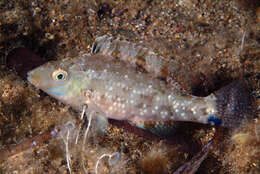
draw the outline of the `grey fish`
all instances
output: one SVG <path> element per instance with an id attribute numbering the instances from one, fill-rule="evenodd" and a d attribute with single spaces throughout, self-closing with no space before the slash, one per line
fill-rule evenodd
<path id="1" fill-rule="evenodd" d="M 33 70 L 28 73 L 28 81 L 48 94 L 64 103 L 69 105 L 78 110 L 81 110 L 84 104 L 88 104 L 88 110 L 97 112 L 105 118 L 109 118 L 119 120 L 126 120 L 132 124 L 141 128 L 147 129 L 156 134 L 160 134 L 165 132 L 169 132 L 171 126 L 177 121 L 187 121 L 215 125 L 220 125 L 226 127 L 232 127 L 241 121 L 241 114 L 247 108 L 248 98 L 242 96 L 244 89 L 243 83 L 235 82 L 219 91 L 206 97 L 200 97 L 189 95 L 184 95 L 176 91 L 172 91 L 170 86 L 166 82 L 155 77 L 145 72 L 140 71 L 133 65 L 109 56 L 99 55 L 87 55 L 75 58 L 49 62 Z"/>

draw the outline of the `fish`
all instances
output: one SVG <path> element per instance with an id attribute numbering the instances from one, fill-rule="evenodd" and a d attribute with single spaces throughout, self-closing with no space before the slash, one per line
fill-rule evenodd
<path id="1" fill-rule="evenodd" d="M 242 113 L 247 110 L 249 99 L 244 82 L 236 81 L 214 93 L 204 97 L 195 96 L 181 93 L 177 90 L 172 90 L 171 86 L 164 80 L 156 77 L 132 64 L 109 55 L 97 54 L 92 55 L 86 54 L 75 58 L 68 58 L 60 60 L 48 62 L 28 72 L 27 79 L 31 84 L 45 92 L 49 95 L 79 111 L 86 105 L 88 106 L 88 111 L 93 111 L 103 118 L 107 119 L 124 120 L 135 126 L 149 131 L 157 135 L 169 134 L 175 122 L 193 122 L 212 125 L 215 126 L 232 127 L 236 126 L 244 118 Z"/>

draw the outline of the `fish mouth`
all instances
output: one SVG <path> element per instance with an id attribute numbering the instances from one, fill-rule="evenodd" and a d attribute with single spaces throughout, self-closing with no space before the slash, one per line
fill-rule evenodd
<path id="1" fill-rule="evenodd" d="M 36 80 L 35 79 L 34 77 L 33 79 L 33 73 L 31 71 L 27 73 L 27 80 L 32 84 L 37 87 L 39 86 L 39 82 Z"/>

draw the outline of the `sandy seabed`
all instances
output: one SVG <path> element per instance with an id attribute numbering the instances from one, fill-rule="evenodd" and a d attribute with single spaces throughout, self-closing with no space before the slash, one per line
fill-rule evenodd
<path id="1" fill-rule="evenodd" d="M 177 168 L 197 154 L 203 146 L 212 136 L 215 129 L 211 127 L 184 123 L 175 134 L 177 138 L 163 138 L 133 130 L 135 128 L 127 126 L 117 126 L 124 123 L 111 123 L 105 132 L 99 132 L 93 121 L 86 143 L 83 147 L 82 136 L 80 136 L 78 144 L 74 143 L 79 113 L 64 105 L 36 89 L 27 82 L 22 70 L 11 70 L 18 67 L 18 62 L 11 61 L 10 53 L 13 49 L 22 47 L 30 50 L 43 59 L 40 61 L 59 60 L 70 57 L 75 57 L 85 53 L 89 53 L 96 38 L 104 35 L 108 35 L 133 43 L 144 45 L 155 52 L 159 57 L 174 62 L 169 74 L 185 93 L 201 96 L 205 96 L 229 83 L 234 79 L 245 78 L 248 84 L 253 100 L 251 116 L 259 118 L 260 96 L 260 1 L 228 0 L 217 1 L 209 0 L 138 0 L 134 1 L 94 0 L 59 1 L 55 0 L 33 0 L 29 1 L 21 0 L 2 0 L 0 4 L 0 141 L 1 155 L 5 154 L 5 149 L 24 142 L 56 127 L 60 127 L 61 131 L 56 137 L 45 138 L 42 143 L 22 150 L 15 154 L 5 158 L 1 156 L 0 173 L 6 174 L 19 173 L 69 173 L 67 161 L 65 144 L 67 143 L 70 151 L 70 163 L 71 173 L 94 173 L 97 161 L 104 153 L 111 156 L 102 158 L 98 166 L 98 173 L 173 173 Z M 201 165 L 197 173 L 204 174 L 235 174 L 242 173 L 255 174 L 260 173 L 260 122 L 255 119 L 246 121 L 240 126 L 230 130 L 221 130 L 214 146 L 211 150 L 208 157 Z M 24 58 L 23 63 L 26 67 L 28 59 Z M 71 130 L 70 135 L 67 140 L 67 130 Z"/>

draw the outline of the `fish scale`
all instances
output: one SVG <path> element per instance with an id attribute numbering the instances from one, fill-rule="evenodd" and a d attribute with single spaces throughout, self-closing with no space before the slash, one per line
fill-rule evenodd
<path id="1" fill-rule="evenodd" d="M 176 121 L 188 121 L 209 124 L 221 124 L 221 120 L 217 115 L 218 111 L 216 98 L 214 94 L 204 97 L 200 97 L 189 95 L 182 95 L 178 92 L 173 90 L 166 82 L 153 76 L 146 72 L 141 71 L 136 67 L 130 64 L 112 57 L 96 54 L 98 55 L 86 55 L 76 58 L 49 62 L 33 70 L 28 73 L 28 81 L 53 97 L 69 105 L 80 111 L 85 103 L 90 111 L 94 111 L 106 118 L 121 120 L 126 120 L 139 127 L 150 130 L 154 133 L 161 132 L 164 127 L 165 122 L 165 126 L 166 132 L 170 124 Z"/>
<path id="2" fill-rule="evenodd" d="M 200 97 L 184 94 L 179 85 L 172 78 L 167 76 L 176 70 L 175 64 L 164 58 L 145 46 L 123 40 L 119 38 L 114 39 L 109 34 L 96 38 L 92 48 L 92 55 L 87 54 L 74 58 L 69 58 L 57 61 L 50 62 L 28 72 L 28 81 L 45 92 L 64 103 L 69 105 L 78 110 L 82 110 L 83 105 L 88 105 L 88 111 L 92 113 L 98 113 L 96 117 L 103 116 L 97 120 L 105 120 L 108 118 L 119 120 L 125 120 L 136 126 L 148 130 L 157 135 L 166 135 L 172 132 L 175 127 L 175 121 L 181 121 L 196 122 L 205 124 L 218 125 L 231 128 L 238 126 L 246 116 L 251 104 L 251 97 L 244 79 L 235 80 L 235 81 L 213 93 L 206 97 Z M 166 78 L 166 81 L 161 80 Z"/>

